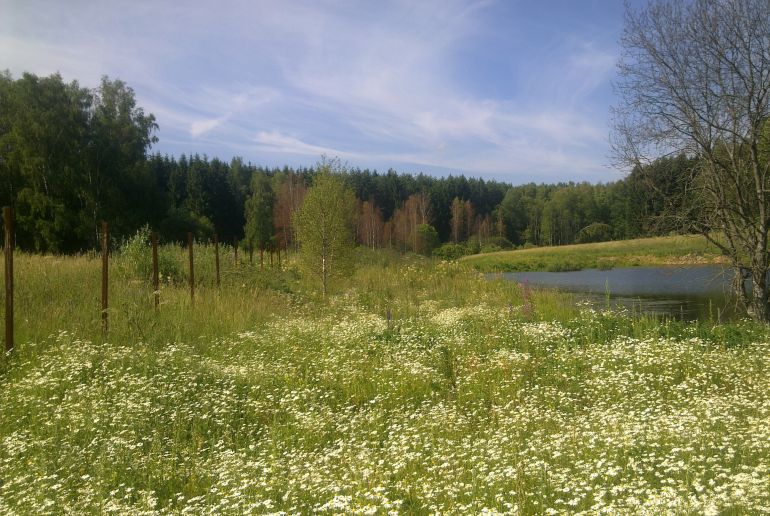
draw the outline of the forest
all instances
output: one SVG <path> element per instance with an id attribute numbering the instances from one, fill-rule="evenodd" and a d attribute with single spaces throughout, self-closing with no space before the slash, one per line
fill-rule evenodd
<path id="1" fill-rule="evenodd" d="M 151 152 L 158 129 L 155 117 L 137 106 L 134 91 L 122 81 L 104 77 L 96 89 L 83 88 L 78 82 L 65 83 L 58 73 L 44 78 L 26 73 L 16 80 L 7 72 L 0 74 L 0 204 L 14 207 L 18 248 L 37 252 L 74 253 L 96 248 L 101 220 L 109 221 L 113 238 L 118 243 L 146 225 L 157 231 L 164 242 L 184 241 L 188 231 L 205 240 L 217 233 L 221 241 L 237 241 L 250 250 L 288 250 L 294 243 L 292 220 L 317 174 L 318 167 L 294 169 L 261 167 L 237 157 L 227 161 L 198 154 L 171 156 Z M 338 163 L 336 168 L 357 198 L 356 237 L 359 244 L 449 257 L 521 246 L 558 245 L 656 235 L 676 230 L 664 217 L 673 202 L 683 202 L 682 180 L 694 163 L 684 155 L 660 159 L 634 170 L 623 180 L 599 184 L 573 183 L 516 185 L 457 175 L 442 177 L 353 168 Z"/>

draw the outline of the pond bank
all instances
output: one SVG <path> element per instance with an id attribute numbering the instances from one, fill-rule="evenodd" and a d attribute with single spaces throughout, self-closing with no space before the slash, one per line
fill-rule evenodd
<path id="1" fill-rule="evenodd" d="M 537 288 L 553 289 L 574 294 L 574 302 L 600 307 L 625 308 L 634 313 L 677 318 L 683 320 L 732 320 L 740 315 L 729 296 L 733 272 L 719 265 L 680 266 L 618 268 L 610 270 L 588 269 L 570 272 L 524 272 L 487 274 L 491 278 L 499 278 Z"/>
<path id="2" fill-rule="evenodd" d="M 692 235 L 682 235 L 619 241 L 535 248 L 474 255 L 465 257 L 460 260 L 481 272 L 566 271 L 576 271 L 586 269 L 611 269 L 621 267 L 722 264 L 723 260 L 716 247 L 706 241 L 702 236 Z"/>

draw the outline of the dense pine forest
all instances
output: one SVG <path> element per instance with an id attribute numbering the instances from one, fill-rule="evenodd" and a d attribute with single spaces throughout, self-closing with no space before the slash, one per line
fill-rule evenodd
<path id="1" fill-rule="evenodd" d="M 151 153 L 158 128 L 155 118 L 137 106 L 133 90 L 123 82 L 105 77 L 97 89 L 87 89 L 74 82 L 66 84 L 58 74 L 43 78 L 28 73 L 15 80 L 8 72 L 0 75 L 0 204 L 15 207 L 18 247 L 31 251 L 62 253 L 80 252 L 96 247 L 100 220 L 109 221 L 116 243 L 148 224 L 167 242 L 182 241 L 189 231 L 204 240 L 217 233 L 222 241 L 238 241 L 248 249 L 287 249 L 293 245 L 292 219 L 317 173 L 317 168 L 266 168 L 237 158 L 227 161 L 195 154 L 176 157 Z M 676 229 L 661 216 L 684 197 L 679 181 L 693 165 L 687 157 L 663 158 L 631 172 L 624 180 L 602 184 L 574 183 L 516 185 L 457 175 L 436 177 L 337 166 L 357 198 L 357 240 L 361 245 L 437 254 L 447 257 L 527 245 L 556 245 L 656 235 Z"/>

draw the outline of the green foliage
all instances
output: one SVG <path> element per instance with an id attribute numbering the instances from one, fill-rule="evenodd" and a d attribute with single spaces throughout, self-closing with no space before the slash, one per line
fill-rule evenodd
<path id="1" fill-rule="evenodd" d="M 463 258 L 464 262 L 483 272 L 543 271 L 560 271 L 627 266 L 673 264 L 720 263 L 720 254 L 718 249 L 700 236 L 672 236 L 622 241 L 616 241 L 553 247 L 534 247 Z"/>
<path id="2" fill-rule="evenodd" d="M 45 78 L 26 73 L 16 81 L 5 75 L 0 82 L 0 97 L 3 106 L 0 115 L 0 164 L 4 184 L 0 191 L 5 197 L 0 202 L 17 206 L 20 214 L 17 225 L 20 247 L 47 251 L 78 251 L 97 244 L 97 229 L 102 220 L 108 220 L 115 234 L 126 234 L 146 221 L 137 206 L 152 200 L 144 188 L 147 183 L 145 164 L 146 151 L 157 139 L 152 135 L 157 128 L 154 117 L 136 106 L 133 91 L 120 81 L 104 77 L 96 90 L 81 88 L 76 81 L 66 85 L 58 74 Z"/>
<path id="3" fill-rule="evenodd" d="M 494 244 L 488 244 L 486 243 L 480 246 L 479 253 L 482 254 L 496 252 L 503 250 L 502 248 Z"/>
<path id="4" fill-rule="evenodd" d="M 592 223 L 579 231 L 575 239 L 575 243 L 581 244 L 582 243 L 591 243 L 607 241 L 612 239 L 612 228 L 608 224 L 600 223 Z"/>
<path id="5" fill-rule="evenodd" d="M 431 256 L 434 250 L 439 244 L 439 240 L 437 231 L 433 226 L 426 224 L 421 224 L 416 227 L 415 231 L 417 232 L 417 247 L 416 252 L 425 256 Z"/>
<path id="6" fill-rule="evenodd" d="M 483 246 L 494 246 L 502 250 L 508 250 L 513 248 L 513 244 L 509 240 L 504 237 L 493 236 L 488 238 L 483 241 Z"/>
<path id="7" fill-rule="evenodd" d="M 152 256 L 150 240 L 151 232 L 149 226 L 145 225 L 137 231 L 135 235 L 125 240 L 119 250 L 120 259 L 118 263 L 124 277 L 137 279 L 150 284 L 152 280 Z M 183 267 L 177 257 L 177 248 L 168 246 L 158 246 L 158 261 L 159 281 L 169 283 L 181 283 L 186 276 L 186 272 L 183 272 Z"/>
<path id="8" fill-rule="evenodd" d="M 465 246 L 461 244 L 449 243 L 445 243 L 440 246 L 434 250 L 433 255 L 438 258 L 446 260 L 456 260 L 463 256 L 467 254 Z"/>
<path id="9" fill-rule="evenodd" d="M 134 91 L 120 80 L 105 79 L 92 91 L 74 82 L 66 84 L 59 75 L 42 78 L 28 73 L 17 80 L 0 73 L 0 205 L 14 205 L 17 215 L 17 244 L 20 249 L 68 253 L 97 248 L 97 230 L 101 220 L 109 221 L 112 235 L 119 239 L 129 237 L 145 224 L 158 231 L 164 241 L 185 241 L 188 230 L 204 241 L 216 232 L 223 241 L 244 240 L 249 245 L 267 249 L 278 229 L 273 227 L 271 186 L 277 178 L 292 175 L 303 188 L 325 171 L 324 166 L 297 170 L 259 168 L 236 158 L 229 163 L 196 154 L 176 157 L 146 154 L 155 140 L 156 120 L 136 104 Z M 673 227 L 664 216 L 671 204 L 692 203 L 680 180 L 692 172 L 695 161 L 682 155 L 635 168 L 625 180 L 604 184 L 529 184 L 517 186 L 461 176 L 437 177 L 346 169 L 340 177 L 358 199 L 372 202 L 384 219 L 377 226 L 381 243 L 386 241 L 383 226 L 415 194 L 425 195 L 425 210 L 440 242 L 467 241 L 465 253 L 509 249 L 508 244 L 563 245 L 585 238 L 581 230 L 599 223 L 611 226 L 613 240 L 666 233 Z M 287 231 L 293 206 L 285 206 L 280 219 L 281 231 Z M 401 230 L 400 238 L 415 246 L 411 227 Z M 760 154 L 767 155 L 766 138 L 758 143 Z M 428 254 L 418 243 L 416 251 Z"/>
<path id="10" fill-rule="evenodd" d="M 269 178 L 264 174 L 257 172 L 252 175 L 251 188 L 251 196 L 247 199 L 245 207 L 245 215 L 246 223 L 244 229 L 245 243 L 248 248 L 264 250 L 269 247 L 274 233 L 273 222 L 273 207 L 275 196 Z"/>
<path id="11" fill-rule="evenodd" d="M 142 108 L 137 106 L 134 91 L 120 80 L 111 80 L 105 76 L 93 94 L 93 102 L 90 106 L 87 172 L 80 180 L 87 181 L 79 187 L 84 190 L 85 205 L 83 209 L 90 215 L 91 224 L 95 227 L 102 220 L 108 221 L 115 235 L 128 235 L 147 221 L 143 213 L 134 211 L 143 204 L 155 201 L 152 188 L 148 188 L 149 179 L 145 166 L 146 154 L 152 144 L 158 141 L 154 133 L 158 127 L 152 114 L 147 115 Z"/>
<path id="12" fill-rule="evenodd" d="M 345 276 L 353 269 L 354 261 L 354 231 L 356 202 L 353 193 L 344 183 L 340 174 L 345 170 L 337 160 L 328 162 L 324 160 L 319 167 L 320 171 L 315 180 L 294 220 L 295 231 L 300 248 L 300 261 L 303 268 L 308 274 L 320 280 L 324 298 L 328 293 L 331 280 Z"/>
<path id="13" fill-rule="evenodd" d="M 526 294 L 512 282 L 486 280 L 461 265 L 390 252 L 359 250 L 366 258 L 351 276 L 348 288 L 321 305 L 283 269 L 263 271 L 226 261 L 223 289 L 213 290 L 206 272 L 195 304 L 190 303 L 186 285 L 163 285 L 161 310 L 155 312 L 148 286 L 117 274 L 112 283 L 111 333 L 102 338 L 98 313 L 98 258 L 18 254 L 18 274 L 26 292 L 19 300 L 18 349 L 0 358 L 0 479 L 0 514 L 96 513 L 311 513 L 325 506 L 332 512 L 549 513 L 760 513 L 768 503 L 770 368 L 767 327 L 742 321 L 726 325 L 664 321 L 571 307 L 569 296 L 536 291 Z M 211 246 L 200 246 L 201 265 L 210 262 Z M 581 495 L 604 492 L 625 493 L 621 496 Z"/>
<path id="14" fill-rule="evenodd" d="M 26 247 L 39 252 L 46 251 L 56 253 L 66 250 L 63 245 L 76 223 L 73 219 L 74 214 L 68 210 L 65 205 L 42 193 L 29 188 L 23 188 L 18 194 L 16 201 L 15 219 L 17 227 L 22 228 L 16 232 L 20 234 L 22 248 Z"/>
<path id="15" fill-rule="evenodd" d="M 160 225 L 160 230 L 165 239 L 169 241 L 181 243 L 186 243 L 188 233 L 192 233 L 195 239 L 206 241 L 210 239 L 215 232 L 213 224 L 206 216 L 195 213 L 183 207 L 177 208 L 171 207 Z"/>
<path id="16" fill-rule="evenodd" d="M 509 189 L 499 207 L 501 212 L 505 228 L 505 238 L 515 244 L 523 243 L 525 237 L 524 233 L 527 227 L 527 221 L 530 216 L 527 209 L 530 204 L 530 198 L 521 187 Z"/>
<path id="17" fill-rule="evenodd" d="M 477 238 L 471 238 L 464 242 L 465 254 L 476 254 L 480 252 L 481 246 Z"/>

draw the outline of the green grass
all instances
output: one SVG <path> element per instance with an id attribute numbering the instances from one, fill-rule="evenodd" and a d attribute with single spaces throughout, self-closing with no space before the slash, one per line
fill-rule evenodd
<path id="1" fill-rule="evenodd" d="M 224 258 L 223 287 L 214 289 L 209 248 L 200 248 L 199 294 L 192 305 L 184 278 L 184 251 L 167 247 L 168 267 L 177 264 L 177 280 L 162 287 L 163 306 L 156 314 L 143 266 L 135 253 L 113 257 L 111 333 L 104 339 L 100 333 L 98 260 L 92 257 L 62 258 L 21 255 L 17 259 L 19 347 L 0 361 L 0 513 L 42 514 L 75 513 L 387 513 L 575 513 L 758 513 L 770 507 L 770 335 L 766 328 L 747 322 L 729 324 L 668 322 L 575 308 L 558 294 L 535 291 L 526 296 L 514 283 L 487 280 L 464 265 L 361 251 L 358 272 L 340 283 L 328 303 L 321 302 L 317 285 L 302 278 L 290 263 L 265 271 Z"/>
<path id="2" fill-rule="evenodd" d="M 582 244 L 514 250 L 468 256 L 460 260 L 480 271 L 489 272 L 545 271 L 568 271 L 592 268 L 604 269 L 618 267 L 715 263 L 720 261 L 719 250 L 700 236 L 691 235 L 648 238 L 587 244 Z"/>

